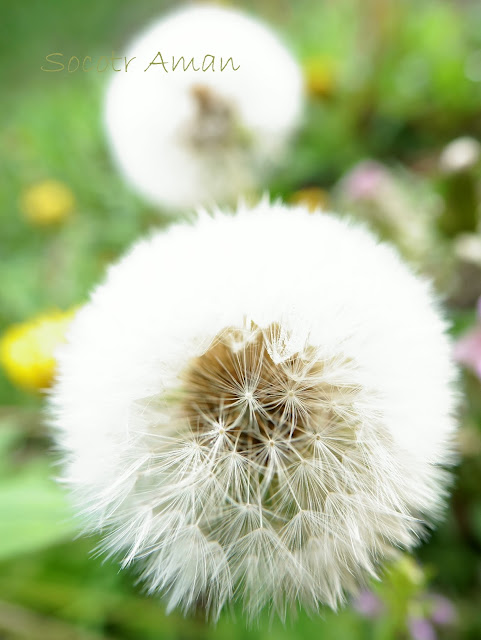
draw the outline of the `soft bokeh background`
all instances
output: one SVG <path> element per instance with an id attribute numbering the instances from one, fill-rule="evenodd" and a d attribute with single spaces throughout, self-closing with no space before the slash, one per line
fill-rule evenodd
<path id="1" fill-rule="evenodd" d="M 481 635 L 481 377 L 481 330 L 475 309 L 481 293 L 480 166 L 481 112 L 481 5 L 478 0 L 317 0 L 237 2 L 237 6 L 252 10 L 279 31 L 303 64 L 309 93 L 306 119 L 286 163 L 266 188 L 288 200 L 330 207 L 365 219 L 382 235 L 392 240 L 415 268 L 433 278 L 452 320 L 458 359 L 463 362 L 460 448 L 460 463 L 446 519 L 426 544 L 388 569 L 382 579 L 338 615 L 324 610 L 321 618 L 301 617 L 284 625 L 266 619 L 247 631 L 240 616 L 224 615 L 216 627 L 206 627 L 202 619 L 185 619 L 177 613 L 166 616 L 160 601 L 144 596 L 128 571 L 120 573 L 115 563 L 91 556 L 96 540 L 79 538 L 65 498 L 53 480 L 55 457 L 42 420 L 43 394 L 35 389 L 48 385 L 53 369 L 52 346 L 61 336 L 70 313 L 102 275 L 106 265 L 153 225 L 168 225 L 168 216 L 148 206 L 130 191 L 112 165 L 103 136 L 100 113 L 107 73 L 45 73 L 40 70 L 47 53 L 63 52 L 67 61 L 70 56 L 124 54 L 127 40 L 169 5 L 161 0 L 2 1 L 0 27 L 0 214 L 1 218 L 0 313 L 0 568 L 0 638 L 7 640 L 141 640 L 200 637 L 215 640 L 289 638 L 348 639 L 479 639 Z"/>

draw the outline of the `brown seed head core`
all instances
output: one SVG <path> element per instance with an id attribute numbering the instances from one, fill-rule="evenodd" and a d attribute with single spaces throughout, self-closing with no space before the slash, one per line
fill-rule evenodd
<path id="1" fill-rule="evenodd" d="M 236 142 L 236 129 L 235 125 L 236 119 L 234 110 L 228 101 L 208 87 L 201 85 L 195 85 L 191 90 L 191 95 L 196 107 L 195 117 L 189 135 L 189 139 L 193 147 L 200 151 L 227 148 Z"/>
<path id="2" fill-rule="evenodd" d="M 190 91 L 190 97 L 194 106 L 194 114 L 184 131 L 184 141 L 192 152 L 202 154 L 205 162 L 218 154 L 222 156 L 234 152 L 247 152 L 251 145 L 251 137 L 243 126 L 238 112 L 233 103 L 225 96 L 220 94 L 208 86 L 200 84 L 192 87 Z"/>
<path id="3" fill-rule="evenodd" d="M 182 413 L 188 420 L 193 430 L 200 435 L 210 432 L 227 436 L 236 451 L 255 458 L 255 452 L 282 445 L 282 442 L 300 449 L 312 444 L 312 440 L 325 429 L 336 424 L 338 433 L 350 427 L 346 412 L 346 403 L 351 404 L 354 388 L 333 384 L 327 380 L 326 371 L 330 363 L 319 359 L 317 350 L 308 344 L 293 354 L 282 355 L 288 337 L 278 324 L 272 324 L 265 330 L 252 323 L 248 328 L 227 328 L 217 336 L 205 353 L 193 360 L 183 375 L 182 398 Z"/>

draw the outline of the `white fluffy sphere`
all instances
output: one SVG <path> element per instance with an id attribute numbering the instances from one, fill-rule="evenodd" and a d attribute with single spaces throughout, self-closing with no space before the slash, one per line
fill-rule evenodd
<path id="1" fill-rule="evenodd" d="M 59 356 L 59 377 L 51 399 L 58 444 L 64 454 L 65 476 L 93 530 L 105 531 L 105 549 L 123 556 L 124 564 L 137 560 L 149 589 L 166 594 L 170 607 L 190 608 L 203 605 L 216 615 L 225 602 L 239 597 L 252 617 L 264 606 L 273 605 L 283 616 L 286 606 L 298 601 L 311 608 L 325 602 L 334 607 L 398 548 L 411 548 L 442 504 L 453 431 L 453 367 L 444 325 L 429 285 L 411 273 L 391 247 L 379 243 L 368 231 L 327 214 L 262 202 L 251 210 L 240 207 L 236 214 L 201 215 L 194 226 L 180 225 L 140 242 L 108 272 L 107 277 L 75 319 Z"/>
<path id="2" fill-rule="evenodd" d="M 264 180 L 281 155 L 287 141 L 300 121 L 303 98 L 302 72 L 287 49 L 265 25 L 237 10 L 211 6 L 194 6 L 168 15 L 151 26 L 132 43 L 128 50 L 127 60 L 134 58 L 126 71 L 115 72 L 108 89 L 105 107 L 105 125 L 113 154 L 126 179 L 146 198 L 154 203 L 176 209 L 236 200 L 238 195 L 248 193 Z"/>

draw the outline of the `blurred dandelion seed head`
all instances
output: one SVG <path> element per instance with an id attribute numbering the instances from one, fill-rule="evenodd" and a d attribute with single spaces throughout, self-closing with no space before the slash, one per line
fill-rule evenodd
<path id="1" fill-rule="evenodd" d="M 449 143 L 442 152 L 439 162 L 440 167 L 443 172 L 448 174 L 472 170 L 478 164 L 481 156 L 481 145 L 477 140 L 471 137 L 465 136 L 456 139 Z"/>
<path id="2" fill-rule="evenodd" d="M 105 128 L 114 158 L 125 177 L 140 194 L 155 204 L 178 210 L 216 203 L 233 204 L 240 194 L 249 195 L 257 190 L 280 161 L 293 134 L 300 122 L 303 105 L 303 79 L 300 67 L 289 51 L 267 25 L 239 10 L 216 6 L 202 5 L 184 8 L 164 16 L 143 31 L 129 48 L 128 59 L 136 57 L 127 72 L 115 73 L 108 87 L 105 104 Z M 164 66 L 147 68 L 160 46 Z"/>

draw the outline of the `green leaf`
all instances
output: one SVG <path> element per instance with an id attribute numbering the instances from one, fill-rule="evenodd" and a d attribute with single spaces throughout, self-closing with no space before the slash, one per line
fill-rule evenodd
<path id="1" fill-rule="evenodd" d="M 77 528 L 63 492 L 49 476 L 49 469 L 43 464 L 29 466 L 27 471 L 3 483 L 0 487 L 0 561 L 16 555 L 31 552 L 56 543 L 65 538 L 73 535 Z"/>

